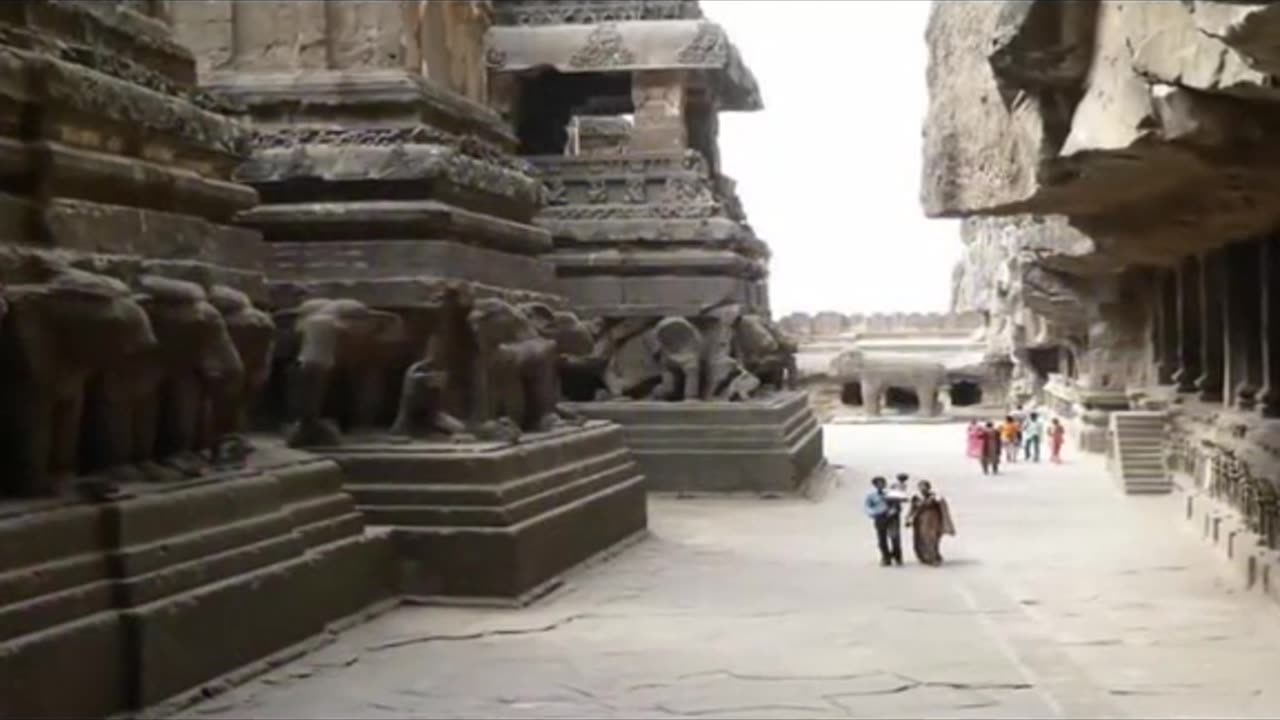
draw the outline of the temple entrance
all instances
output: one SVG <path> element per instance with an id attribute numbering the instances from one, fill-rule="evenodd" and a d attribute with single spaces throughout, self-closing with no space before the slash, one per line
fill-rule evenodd
<path id="1" fill-rule="evenodd" d="M 977 405 L 981 403 L 982 399 L 982 392 L 979 384 L 972 381 L 963 380 L 951 383 L 949 390 L 949 398 L 951 406 L 956 407 L 963 407 Z"/>
<path id="2" fill-rule="evenodd" d="M 886 408 L 905 413 L 917 412 L 920 407 L 920 400 L 914 389 L 892 386 L 885 391 L 884 404 Z"/>
<path id="3" fill-rule="evenodd" d="M 847 406 L 860 407 L 864 404 L 861 385 L 859 381 L 846 383 L 842 386 L 840 399 L 842 404 Z"/>

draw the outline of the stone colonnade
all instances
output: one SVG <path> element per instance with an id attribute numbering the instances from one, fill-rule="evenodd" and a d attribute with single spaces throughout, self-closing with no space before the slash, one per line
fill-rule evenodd
<path id="1" fill-rule="evenodd" d="M 1158 382 L 1174 385 L 1179 393 L 1195 395 L 1204 402 L 1220 402 L 1226 408 L 1260 413 L 1263 417 L 1280 417 L 1280 236 L 1266 239 L 1233 243 L 1221 249 L 1186 258 L 1176 267 L 1161 272 L 1153 290 L 1155 297 L 1152 337 Z"/>

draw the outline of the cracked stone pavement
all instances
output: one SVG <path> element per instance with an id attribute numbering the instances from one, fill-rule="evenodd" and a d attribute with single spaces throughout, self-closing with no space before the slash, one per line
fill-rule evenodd
<path id="1" fill-rule="evenodd" d="M 1280 717 L 1280 611 L 1260 597 L 1237 590 L 1223 566 L 1180 518 L 1181 496 L 1124 497 L 1096 458 L 1071 457 L 1063 466 L 1020 464 L 987 478 L 964 455 L 962 425 L 828 426 L 827 455 L 843 468 L 837 486 L 821 501 L 651 498 L 651 536 L 612 559 L 571 575 L 565 587 L 534 606 L 518 610 L 404 607 L 345 633 L 321 650 L 183 712 L 183 716 L 242 718 L 562 718 L 803 718 Z M 901 471 L 931 479 L 951 501 L 959 535 L 944 543 L 944 567 L 880 568 L 860 502 L 870 475 Z"/>

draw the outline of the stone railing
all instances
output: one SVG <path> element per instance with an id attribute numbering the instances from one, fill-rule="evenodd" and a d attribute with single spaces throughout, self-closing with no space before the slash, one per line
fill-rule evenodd
<path id="1" fill-rule="evenodd" d="M 782 318 L 779 323 L 789 332 L 801 338 L 816 338 L 848 334 L 882 333 L 886 334 L 957 333 L 972 332 L 984 326 L 984 318 L 981 312 L 945 313 L 901 313 L 845 314 L 832 311 L 813 313 L 793 313 Z"/>

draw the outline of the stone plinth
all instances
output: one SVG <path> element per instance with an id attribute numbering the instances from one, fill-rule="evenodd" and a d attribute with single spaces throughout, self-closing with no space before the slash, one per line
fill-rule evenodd
<path id="1" fill-rule="evenodd" d="M 553 235 L 558 286 L 571 306 L 582 315 L 615 317 L 638 316 L 695 315 L 713 303 L 730 299 L 752 312 L 768 308 L 764 285 L 767 274 L 767 246 L 743 223 L 725 214 L 706 160 L 694 150 L 670 152 L 634 152 L 621 155 L 538 156 L 530 158 L 548 180 L 549 204 L 536 221 Z"/>
<path id="2" fill-rule="evenodd" d="M 406 595 L 421 597 L 484 597 L 519 601 L 536 595 L 565 571 L 645 529 L 647 520 L 644 480 L 618 426 L 593 421 L 584 426 L 526 435 L 516 444 L 413 441 L 393 444 L 381 439 L 352 438 L 348 444 L 324 452 L 342 465 L 359 508 L 372 524 L 388 528 L 397 551 L 401 588 Z"/>
<path id="3" fill-rule="evenodd" d="M 822 429 L 803 393 L 788 392 L 746 402 L 594 402 L 573 404 L 574 409 L 590 417 L 610 420 L 623 426 L 627 442 L 648 481 L 649 490 L 669 492 L 750 492 L 762 494 L 796 493 L 823 461 Z"/>
<path id="4" fill-rule="evenodd" d="M 393 593 L 392 556 L 386 539 L 364 536 L 364 521 L 344 491 L 339 466 L 303 453 L 274 450 L 245 470 L 183 483 L 124 486 L 121 498 L 95 505 L 49 501 L 40 506 L 11 501 L 0 508 L 0 667 L 0 717 L 101 716 L 150 706 L 322 633 L 331 622 L 357 613 Z"/>

